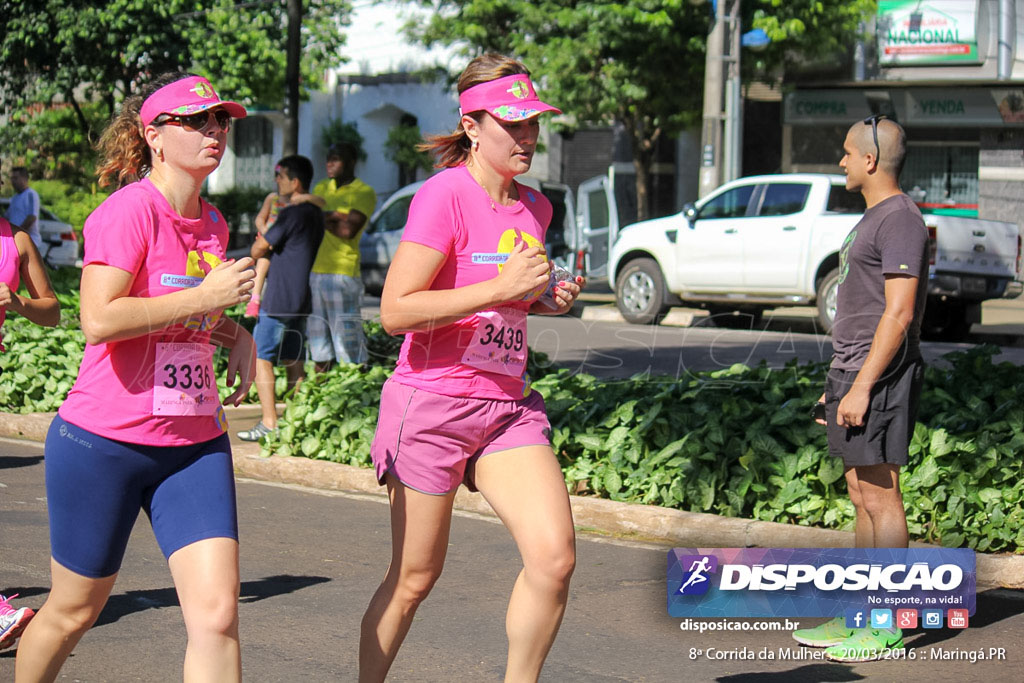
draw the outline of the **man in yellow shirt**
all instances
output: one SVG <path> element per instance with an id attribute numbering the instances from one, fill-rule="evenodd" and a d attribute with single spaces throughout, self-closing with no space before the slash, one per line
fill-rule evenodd
<path id="1" fill-rule="evenodd" d="M 325 167 L 329 177 L 314 186 L 313 194 L 324 199 L 326 230 L 310 273 L 310 286 L 312 294 L 312 312 L 307 324 L 307 334 L 311 357 L 318 372 L 328 370 L 334 361 L 362 363 L 368 359 L 360 312 L 363 288 L 360 276 L 359 241 L 367 222 L 376 205 L 376 192 L 354 175 L 357 152 L 351 144 L 340 143 L 330 146 Z"/>

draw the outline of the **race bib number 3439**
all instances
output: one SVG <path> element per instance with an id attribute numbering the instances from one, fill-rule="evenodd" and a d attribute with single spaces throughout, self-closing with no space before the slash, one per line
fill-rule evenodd
<path id="1" fill-rule="evenodd" d="M 213 370 L 213 348 L 210 344 L 194 343 L 157 343 L 154 372 L 153 415 L 213 415 L 220 404 Z"/>
<path id="2" fill-rule="evenodd" d="M 500 308 L 477 313 L 478 323 L 474 335 L 463 356 L 462 363 L 483 370 L 518 377 L 524 373 L 527 358 L 526 311 L 513 308 Z"/>

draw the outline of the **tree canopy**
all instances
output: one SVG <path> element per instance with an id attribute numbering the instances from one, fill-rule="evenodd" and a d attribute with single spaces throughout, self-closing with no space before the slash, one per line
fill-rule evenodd
<path id="1" fill-rule="evenodd" d="M 748 77 L 779 75 L 788 69 L 829 59 L 846 52 L 862 32 L 861 24 L 877 12 L 878 0 L 850 0 L 843 2 L 825 2 L 817 0 L 743 0 L 744 29 L 761 28 L 772 42 L 760 52 L 745 51 L 743 55 L 744 72 Z"/>
<path id="2" fill-rule="evenodd" d="M 621 124 L 631 138 L 637 176 L 638 218 L 647 217 L 647 187 L 655 146 L 661 138 L 671 138 L 701 121 L 706 40 L 712 16 L 711 3 L 695 4 L 688 0 L 490 0 L 409 0 L 436 10 L 428 22 L 408 25 L 409 35 L 425 44 L 463 45 L 469 56 L 492 50 L 522 59 L 542 85 L 544 95 L 568 114 L 569 123 Z M 774 42 L 747 67 L 747 73 L 776 73 L 788 63 L 830 55 L 853 40 L 858 23 L 876 7 L 875 0 L 854 0 L 846 4 L 812 0 L 744 0 L 744 29 L 762 28 Z"/>
<path id="3" fill-rule="evenodd" d="M 59 98 L 74 102 L 98 100 L 106 103 L 109 110 L 141 81 L 161 72 L 184 69 L 207 76 L 226 97 L 280 108 L 284 97 L 286 15 L 283 1 L 186 0 L 12 0 L 1 4 L 0 19 L 6 30 L 0 36 L 0 69 L 4 74 L 5 86 L 0 89 L 0 105 L 6 112 Z M 341 64 L 340 50 L 351 11 L 351 0 L 304 0 L 302 82 L 317 85 L 326 69 Z"/>
<path id="4" fill-rule="evenodd" d="M 602 0 L 442 0 L 428 23 L 410 28 L 412 34 L 427 45 L 465 43 L 470 54 L 493 50 L 521 58 L 541 83 L 544 97 L 557 105 L 576 123 L 620 123 L 631 137 L 638 176 L 637 186 L 641 217 L 646 211 L 647 176 L 658 140 L 673 136 L 697 122 L 701 109 L 704 44 L 708 28 L 707 13 L 684 0 L 635 0 L 625 3 Z"/>

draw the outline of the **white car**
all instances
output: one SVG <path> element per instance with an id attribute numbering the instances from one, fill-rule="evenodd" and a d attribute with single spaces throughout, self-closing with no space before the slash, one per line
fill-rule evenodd
<path id="1" fill-rule="evenodd" d="M 60 220 L 52 212 L 45 208 L 41 208 L 38 222 L 42 239 L 41 254 L 45 262 L 52 267 L 80 265 L 80 249 L 76 234 L 72 226 Z M 10 198 L 0 198 L 0 216 L 5 216 L 10 205 Z"/>
<path id="2" fill-rule="evenodd" d="M 369 220 L 359 244 L 361 276 L 366 292 L 376 297 L 381 294 L 389 266 L 400 241 L 406 223 L 411 202 L 416 191 L 423 185 L 423 180 L 403 187 L 391 194 Z"/>

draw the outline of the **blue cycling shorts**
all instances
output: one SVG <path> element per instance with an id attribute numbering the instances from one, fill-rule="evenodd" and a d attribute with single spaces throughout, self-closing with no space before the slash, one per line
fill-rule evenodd
<path id="1" fill-rule="evenodd" d="M 51 554 L 58 563 L 83 577 L 102 578 L 118 572 L 127 543 L 140 509 L 147 513 L 159 545 L 166 559 L 183 547 L 207 538 L 238 538 L 235 486 L 229 440 L 226 434 L 206 442 L 185 446 L 158 447 L 108 440 L 55 416 L 45 442 L 45 474 L 50 527 Z"/>

